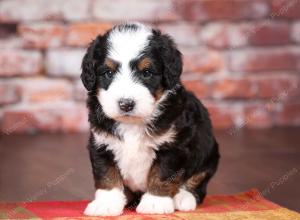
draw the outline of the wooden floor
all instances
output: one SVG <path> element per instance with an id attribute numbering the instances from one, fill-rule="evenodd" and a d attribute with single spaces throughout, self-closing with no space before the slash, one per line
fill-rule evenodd
<path id="1" fill-rule="evenodd" d="M 93 195 L 93 185 L 90 164 L 86 148 L 87 134 L 58 135 L 54 134 L 43 134 L 35 136 L 15 135 L 7 135 L 1 136 L 0 143 L 0 201 L 64 200 L 74 200 L 91 199 Z M 225 131 L 217 131 L 216 135 L 221 147 L 222 158 L 218 172 L 209 185 L 209 194 L 228 194 L 240 192 L 253 188 L 258 188 L 265 197 L 279 204 L 294 210 L 300 211 L 300 129 L 272 129 L 274 130 L 238 131 L 234 136 Z"/>

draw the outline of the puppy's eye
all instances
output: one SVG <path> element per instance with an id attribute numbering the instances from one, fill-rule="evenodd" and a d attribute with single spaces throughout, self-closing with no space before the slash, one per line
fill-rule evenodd
<path id="1" fill-rule="evenodd" d="M 113 76 L 113 72 L 110 70 L 108 70 L 104 72 L 104 76 L 108 79 L 111 79 Z"/>
<path id="2" fill-rule="evenodd" d="M 151 78 L 151 77 L 153 74 L 151 70 L 146 69 L 146 71 L 145 69 L 142 73 L 142 75 L 144 79 L 148 79 Z"/>

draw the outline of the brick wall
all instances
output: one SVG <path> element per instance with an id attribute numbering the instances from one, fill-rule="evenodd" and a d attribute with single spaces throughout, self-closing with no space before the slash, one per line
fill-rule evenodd
<path id="1" fill-rule="evenodd" d="M 80 64 L 87 43 L 97 35 L 103 33 L 114 24 L 126 20 L 138 20 L 160 28 L 175 38 L 184 55 L 184 68 L 183 81 L 187 88 L 193 90 L 208 107 L 216 128 L 226 128 L 229 133 L 234 134 L 242 128 L 266 128 L 276 126 L 300 126 L 300 0 L 131 0 L 63 0 L 1 0 L 0 5 L 0 124 L 2 133 L 8 134 L 21 132 L 51 131 L 74 132 L 86 130 L 88 126 L 84 100 L 85 92 L 79 80 Z"/>

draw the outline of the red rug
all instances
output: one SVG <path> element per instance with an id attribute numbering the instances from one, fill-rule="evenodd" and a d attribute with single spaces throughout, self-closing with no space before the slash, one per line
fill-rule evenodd
<path id="1" fill-rule="evenodd" d="M 144 215 L 138 214 L 134 211 L 130 210 L 125 210 L 123 215 L 116 217 L 87 217 L 82 214 L 84 209 L 89 201 L 61 202 L 62 201 L 44 202 L 18 203 L 0 203 L 0 219 L 55 219 L 59 220 L 64 219 L 118 219 L 122 220 L 137 219 L 145 219 L 149 220 L 158 219 L 169 219 L 194 220 L 198 219 L 203 220 L 261 220 L 300 220 L 300 214 L 296 212 L 286 209 L 263 198 L 257 190 L 250 190 L 250 191 L 236 195 L 224 196 L 208 196 L 205 200 L 195 211 L 189 212 L 176 212 L 172 214 L 164 215 Z"/>

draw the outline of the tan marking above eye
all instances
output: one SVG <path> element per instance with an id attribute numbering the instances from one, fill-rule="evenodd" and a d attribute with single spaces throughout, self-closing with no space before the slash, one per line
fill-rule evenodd
<path id="1" fill-rule="evenodd" d="M 117 62 L 116 62 L 113 60 L 109 58 L 106 58 L 104 62 L 104 63 L 107 67 L 113 71 L 116 71 L 118 65 Z"/>
<path id="2" fill-rule="evenodd" d="M 145 58 L 141 59 L 139 62 L 138 60 L 138 64 L 137 66 L 139 71 L 142 71 L 150 67 L 151 63 L 151 62 L 150 58 Z"/>

